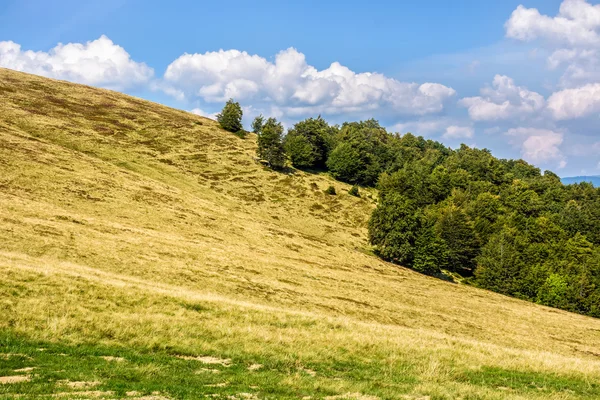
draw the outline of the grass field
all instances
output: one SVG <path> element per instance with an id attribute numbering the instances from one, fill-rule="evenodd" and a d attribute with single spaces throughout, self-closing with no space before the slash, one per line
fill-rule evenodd
<path id="1" fill-rule="evenodd" d="M 366 222 L 375 204 L 376 192 L 361 189 L 360 199 L 346 193 L 351 188 L 324 175 L 273 172 L 254 162 L 255 136 L 242 139 L 219 129 L 214 121 L 117 93 L 0 69 L 0 398 L 263 399 L 600 399 L 600 320 L 543 307 L 466 286 L 433 279 L 381 261 L 372 255 L 366 239 Z M 323 192 L 330 184 L 337 188 L 335 197 Z"/>

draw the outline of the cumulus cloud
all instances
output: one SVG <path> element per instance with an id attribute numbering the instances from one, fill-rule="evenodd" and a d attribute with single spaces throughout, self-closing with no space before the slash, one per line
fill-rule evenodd
<path id="1" fill-rule="evenodd" d="M 217 116 L 217 113 L 210 113 L 203 110 L 199 108 L 195 108 L 189 111 L 192 112 L 190 113 L 197 115 L 216 120 Z"/>
<path id="2" fill-rule="evenodd" d="M 560 148 L 563 142 L 564 137 L 563 133 L 546 129 L 528 128 L 520 127 L 508 130 L 505 134 L 512 138 L 512 143 L 520 147 L 522 157 L 527 161 L 534 163 L 555 163 L 558 168 L 562 168 L 566 166 L 566 160 Z"/>
<path id="3" fill-rule="evenodd" d="M 565 88 L 576 87 L 591 82 L 600 81 L 600 51 L 597 49 L 558 49 L 551 54 L 548 59 L 548 65 L 549 69 L 553 70 L 564 67 L 564 72 L 560 81 L 560 87 Z"/>
<path id="4" fill-rule="evenodd" d="M 558 120 L 564 120 L 577 118 L 586 116 L 600 112 L 600 83 L 594 83 L 571 89 L 566 89 L 552 94 L 548 100 L 548 108 L 551 112 L 554 118 Z"/>
<path id="5" fill-rule="evenodd" d="M 445 132 L 442 137 L 448 139 L 471 138 L 473 137 L 474 133 L 474 128 L 467 126 L 459 126 L 453 125 L 447 127 Z"/>
<path id="6" fill-rule="evenodd" d="M 425 136 L 441 132 L 445 131 L 444 130 L 449 124 L 446 118 L 440 117 L 440 118 L 420 120 L 399 123 L 394 125 L 390 129 L 391 131 L 398 132 L 403 134 L 408 132 L 412 133 L 416 135 Z"/>
<path id="7" fill-rule="evenodd" d="M 517 86 L 511 78 L 501 75 L 496 75 L 493 80 L 492 87 L 483 88 L 480 96 L 463 98 L 459 102 L 460 105 L 468 108 L 469 116 L 476 121 L 492 121 L 525 116 L 535 113 L 543 109 L 545 105 L 545 100 L 543 96 L 524 87 Z"/>
<path id="8" fill-rule="evenodd" d="M 537 39 L 543 39 L 553 43 L 566 44 L 572 46 L 600 46 L 600 36 L 598 32 L 600 28 L 600 5 L 592 5 L 584 0 L 566 0 L 561 4 L 558 15 L 554 17 L 543 15 L 536 9 L 519 5 L 505 25 L 507 37 L 525 41 L 529 41 Z"/>
<path id="9" fill-rule="evenodd" d="M 563 74 L 559 83 L 559 88 L 577 88 L 587 84 L 600 81 L 600 4 L 593 5 L 584 0 L 563 0 L 558 13 L 555 17 L 540 14 L 537 9 L 530 9 L 520 6 L 514 11 L 505 25 L 507 37 L 513 38 L 524 41 L 541 40 L 542 45 L 549 48 L 553 51 L 547 60 L 548 69 L 552 70 L 563 69 Z"/>
<path id="10" fill-rule="evenodd" d="M 410 115 L 423 115 L 442 111 L 446 100 L 455 95 L 454 89 L 435 83 L 404 83 L 377 73 L 357 73 L 334 61 L 327 69 L 320 71 L 307 63 L 304 55 L 292 47 L 277 54 L 273 63 L 260 56 L 237 50 L 223 50 L 201 54 L 184 54 L 169 65 L 163 79 L 175 91 L 180 91 L 189 99 L 200 99 L 206 102 L 222 102 L 231 97 L 243 101 L 251 101 L 276 107 L 286 114 L 293 115 L 318 112 L 328 114 L 353 113 L 377 110 Z"/>
<path id="11" fill-rule="evenodd" d="M 90 85 L 106 87 L 117 90 L 121 90 L 146 83 L 153 77 L 153 70 L 145 64 L 133 61 L 128 53 L 121 47 L 115 44 L 107 37 L 103 35 L 98 39 L 84 44 L 80 43 L 59 44 L 47 52 L 40 51 L 22 50 L 20 45 L 10 41 L 0 41 L 0 66 L 7 68 L 53 78 L 72 81 Z"/>

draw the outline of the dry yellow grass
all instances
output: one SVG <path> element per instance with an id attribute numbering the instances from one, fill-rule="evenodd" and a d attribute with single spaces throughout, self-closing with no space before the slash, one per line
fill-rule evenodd
<path id="1" fill-rule="evenodd" d="M 443 282 L 381 261 L 369 254 L 365 224 L 375 204 L 376 193 L 364 191 L 361 199 L 346 194 L 349 187 L 323 175 L 274 173 L 254 162 L 255 137 L 241 139 L 219 129 L 214 121 L 120 94 L 0 69 L 0 314 L 0 328 L 32 338 L 69 343 L 91 342 L 149 349 L 175 349 L 182 354 L 201 356 L 206 352 L 224 359 L 261 357 L 260 364 L 273 359 L 293 367 L 282 384 L 298 385 L 307 375 L 342 398 L 511 398 L 593 398 L 577 388 L 521 390 L 476 383 L 464 374 L 489 369 L 553 375 L 590 383 L 600 380 L 600 321 L 516 300 L 470 287 Z M 353 362 L 358 369 L 376 362 L 379 373 L 353 379 L 328 376 L 330 362 Z M 403 371 L 417 379 L 405 387 L 384 387 Z M 331 184 L 339 195 L 332 196 L 322 193 Z M 316 372 L 306 366 L 323 365 Z"/>

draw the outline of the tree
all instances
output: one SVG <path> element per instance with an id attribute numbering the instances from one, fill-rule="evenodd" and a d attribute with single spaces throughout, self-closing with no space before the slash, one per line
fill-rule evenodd
<path id="1" fill-rule="evenodd" d="M 371 216 L 368 227 L 370 243 L 377 247 L 377 253 L 385 259 L 390 260 L 409 267 L 413 265 L 415 244 L 418 236 L 421 225 L 421 218 L 416 205 L 412 201 L 401 195 L 396 193 L 392 193 L 381 199 L 380 203 Z"/>
<path id="2" fill-rule="evenodd" d="M 312 168 L 315 166 L 317 157 L 314 148 L 307 137 L 299 134 L 297 134 L 290 130 L 286 136 L 284 143 L 284 147 L 286 152 L 290 157 L 293 166 L 300 169 Z"/>
<path id="3" fill-rule="evenodd" d="M 289 130 L 284 143 L 287 153 L 290 157 L 292 164 L 298 168 L 324 168 L 326 160 L 330 150 L 330 145 L 337 128 L 329 126 L 323 118 L 320 116 L 316 118 L 309 118 L 297 123 Z"/>
<path id="4" fill-rule="evenodd" d="M 505 228 L 498 233 L 494 234 L 482 249 L 478 259 L 478 266 L 475 272 L 476 284 L 484 288 L 498 292 L 503 294 L 512 295 L 519 292 L 519 281 L 523 270 L 526 266 L 522 258 L 522 247 L 517 239 L 513 230 Z"/>
<path id="5" fill-rule="evenodd" d="M 276 169 L 280 169 L 284 167 L 286 158 L 282 142 L 282 136 L 284 129 L 281 123 L 274 118 L 268 118 L 259 133 L 258 138 L 258 144 L 257 153 L 258 157 L 267 161 L 272 168 Z"/>
<path id="6" fill-rule="evenodd" d="M 377 181 L 379 175 L 391 161 L 388 143 L 390 137 L 385 130 L 376 120 L 372 119 L 367 121 L 344 123 L 337 137 L 337 145 L 330 154 L 326 164 L 331 173 L 336 179 L 347 182 L 361 184 L 367 186 L 373 186 Z"/>
<path id="7" fill-rule="evenodd" d="M 448 264 L 449 252 L 448 246 L 446 244 L 436 233 L 432 227 L 427 227 L 422 230 L 417 239 L 415 245 L 415 251 L 414 260 L 412 268 L 419 272 L 430 275 L 440 272 L 440 268 L 446 268 Z"/>
<path id="8" fill-rule="evenodd" d="M 437 222 L 436 227 L 439 237 L 443 239 L 448 247 L 448 256 L 449 268 L 454 271 L 473 270 L 476 264 L 475 259 L 479 251 L 479 247 L 474 230 L 466 214 L 460 209 L 453 205 L 451 205 L 446 208 L 441 210 L 441 214 Z"/>
<path id="9" fill-rule="evenodd" d="M 352 183 L 358 183 L 361 170 L 364 170 L 366 167 L 361 158 L 359 151 L 350 143 L 340 143 L 332 152 L 327 162 L 327 166 L 330 171 L 332 176 L 336 179 Z"/>
<path id="10" fill-rule="evenodd" d="M 228 131 L 235 133 L 241 132 L 243 128 L 242 123 L 243 112 L 239 103 L 234 101 L 233 99 L 229 99 L 225 105 L 221 113 L 217 114 L 217 120 L 222 128 Z"/>
<path id="11" fill-rule="evenodd" d="M 255 117 L 253 121 L 251 126 L 252 128 L 252 132 L 258 135 L 261 131 L 264 124 L 264 118 L 262 114 L 258 115 L 260 116 Z"/>

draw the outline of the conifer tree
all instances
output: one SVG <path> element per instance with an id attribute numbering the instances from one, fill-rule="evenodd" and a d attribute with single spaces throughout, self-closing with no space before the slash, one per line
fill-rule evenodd
<path id="1" fill-rule="evenodd" d="M 234 101 L 233 99 L 229 99 L 221 112 L 222 113 L 217 114 L 217 120 L 222 128 L 233 133 L 237 133 L 243 130 L 242 121 L 243 112 L 239 103 Z"/>

